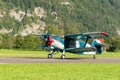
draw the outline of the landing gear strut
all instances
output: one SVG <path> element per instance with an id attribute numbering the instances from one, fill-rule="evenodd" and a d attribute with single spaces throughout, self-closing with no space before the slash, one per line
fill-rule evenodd
<path id="1" fill-rule="evenodd" d="M 61 59 L 65 59 L 66 57 L 64 53 L 65 53 L 65 51 L 64 49 L 61 55 Z"/>
<path id="2" fill-rule="evenodd" d="M 53 50 L 48 54 L 48 58 L 52 58 L 53 56 L 54 55 L 58 52 L 54 50 Z"/>

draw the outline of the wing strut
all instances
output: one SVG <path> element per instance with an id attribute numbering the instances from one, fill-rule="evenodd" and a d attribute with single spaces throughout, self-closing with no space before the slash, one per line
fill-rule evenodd
<path id="1" fill-rule="evenodd" d="M 85 48 L 88 41 L 88 40 L 92 37 L 87 35 L 86 38 L 87 36 L 84 47 Z"/>

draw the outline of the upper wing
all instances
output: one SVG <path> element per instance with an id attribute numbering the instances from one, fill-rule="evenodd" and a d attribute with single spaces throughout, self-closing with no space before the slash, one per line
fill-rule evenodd
<path id="1" fill-rule="evenodd" d="M 88 33 L 75 34 L 71 34 L 65 35 L 65 37 L 70 39 L 77 40 L 81 40 L 79 39 L 86 40 L 87 38 L 92 39 L 99 38 L 108 37 L 109 35 L 107 33 L 103 32 L 90 32 Z"/>

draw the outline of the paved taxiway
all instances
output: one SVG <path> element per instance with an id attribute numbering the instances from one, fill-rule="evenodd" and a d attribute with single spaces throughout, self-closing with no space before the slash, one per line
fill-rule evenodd
<path id="1" fill-rule="evenodd" d="M 51 59 L 43 58 L 0 58 L 0 64 L 13 64 L 13 63 L 17 64 L 22 63 L 109 63 L 107 64 L 112 63 L 120 63 L 120 58 L 104 58 L 90 59 L 85 59 L 81 58 L 83 59 L 79 58 L 71 58 L 61 59 L 55 58 Z"/>

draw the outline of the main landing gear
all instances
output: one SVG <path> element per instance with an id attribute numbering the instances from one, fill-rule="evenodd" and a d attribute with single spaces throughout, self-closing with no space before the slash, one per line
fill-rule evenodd
<path id="1" fill-rule="evenodd" d="M 65 51 L 64 49 L 61 55 L 61 59 L 65 59 L 66 57 L 64 53 L 65 53 Z"/>
<path id="2" fill-rule="evenodd" d="M 49 59 L 53 57 L 53 55 L 54 55 L 58 52 L 56 51 L 51 51 L 48 55 L 48 57 Z M 61 55 L 61 59 L 65 59 L 66 57 L 64 53 L 66 51 L 63 51 Z"/>
<path id="3" fill-rule="evenodd" d="M 66 57 L 63 53 L 61 56 L 61 59 L 65 59 Z"/>
<path id="4" fill-rule="evenodd" d="M 48 54 L 48 58 L 52 58 L 52 54 Z"/>
<path id="5" fill-rule="evenodd" d="M 94 59 L 96 59 L 96 55 L 94 53 L 93 58 Z"/>

